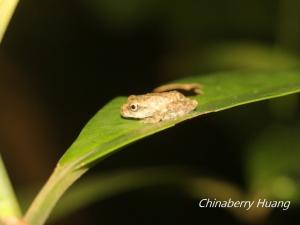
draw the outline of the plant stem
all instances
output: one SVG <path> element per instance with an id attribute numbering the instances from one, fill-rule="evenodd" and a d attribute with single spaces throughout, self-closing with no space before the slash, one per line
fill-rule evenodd
<path id="1" fill-rule="evenodd" d="M 17 5 L 19 0 L 0 0 L 0 44 L 2 40 L 5 32 L 9 23 L 10 20 Z"/>
<path id="2" fill-rule="evenodd" d="M 29 208 L 24 217 L 25 222 L 31 225 L 40 225 L 44 224 L 51 212 L 57 202 L 66 190 L 82 175 L 88 170 L 85 168 L 74 170 L 71 165 L 61 167 L 61 166 L 56 167 L 52 174 Z"/>
<path id="3" fill-rule="evenodd" d="M 17 201 L 13 190 L 3 162 L 0 154 L 0 219 L 4 220 L 7 218 L 18 218 L 21 216 L 21 212 Z"/>

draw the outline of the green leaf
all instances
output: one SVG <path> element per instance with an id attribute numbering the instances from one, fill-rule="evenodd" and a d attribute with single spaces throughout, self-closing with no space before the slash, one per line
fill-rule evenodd
<path id="1" fill-rule="evenodd" d="M 11 184 L 4 165 L 0 154 L 0 223 L 6 221 L 4 220 L 9 220 L 18 218 L 21 214 L 18 203 L 15 197 Z M 0 43 L 1 43 L 6 30 L 12 15 L 17 4 L 19 0 L 0 0 Z"/>
<path id="2" fill-rule="evenodd" d="M 126 101 L 126 97 L 118 97 L 114 99 L 102 108 L 88 123 L 83 129 L 79 136 L 62 157 L 58 163 L 57 167 L 43 188 L 30 207 L 25 216 L 25 220 L 28 224 L 35 225 L 40 225 L 44 223 L 56 203 L 69 186 L 73 183 L 92 166 L 95 162 L 129 144 L 140 139 L 168 128 L 185 120 L 202 115 L 207 113 L 219 111 L 245 104 L 295 93 L 300 92 L 300 73 L 298 72 L 265 74 L 267 73 L 242 73 L 233 72 L 229 73 L 224 73 L 190 77 L 176 82 L 189 83 L 200 83 L 204 85 L 204 95 L 192 97 L 198 100 L 199 104 L 196 110 L 192 113 L 176 120 L 168 121 L 155 124 L 145 124 L 140 121 L 121 118 L 120 113 L 120 107 Z"/>
<path id="3" fill-rule="evenodd" d="M 111 101 L 98 112 L 90 121 L 82 131 L 77 139 L 63 156 L 59 162 L 61 166 L 75 161 L 75 168 L 83 167 L 108 154 L 124 146 L 137 140 L 170 127 L 187 119 L 202 115 L 208 113 L 222 110 L 249 103 L 295 93 L 300 91 L 300 73 L 279 73 L 269 74 L 235 73 L 229 73 L 227 74 L 215 74 L 204 76 L 198 76 L 185 79 L 178 81 L 185 83 L 193 82 L 204 84 L 204 95 L 194 97 L 199 103 L 197 110 L 193 113 L 177 120 L 164 122 L 156 124 L 144 124 L 139 121 L 124 119 L 120 117 L 120 107 L 127 99 L 123 97 L 119 97 Z"/>
<path id="4" fill-rule="evenodd" d="M 16 199 L 8 176 L 4 165 L 2 159 L 1 154 L 0 156 L 0 222 L 9 219 L 16 218 L 20 217 L 21 214 L 18 203 Z"/>
<path id="5" fill-rule="evenodd" d="M 18 2 L 18 0 L 0 0 L 0 44 L 2 40 L 5 32 L 7 28 L 9 22 L 15 9 Z"/>

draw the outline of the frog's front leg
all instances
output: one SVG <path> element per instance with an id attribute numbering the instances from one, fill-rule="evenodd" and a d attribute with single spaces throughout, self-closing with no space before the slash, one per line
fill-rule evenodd
<path id="1" fill-rule="evenodd" d="M 148 117 L 144 119 L 143 120 L 144 123 L 157 123 L 163 120 L 163 119 L 165 115 L 165 113 L 160 112 L 156 112 L 150 117 Z"/>

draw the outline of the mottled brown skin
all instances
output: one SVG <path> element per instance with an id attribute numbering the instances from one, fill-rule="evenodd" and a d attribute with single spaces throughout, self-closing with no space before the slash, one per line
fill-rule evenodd
<path id="1" fill-rule="evenodd" d="M 198 103 L 197 101 L 186 97 L 178 91 L 168 91 L 170 92 L 156 93 L 150 93 L 143 95 L 133 95 L 129 96 L 126 103 L 122 105 L 120 113 L 125 118 L 131 118 L 140 119 L 147 123 L 156 123 L 162 121 L 174 119 L 185 115 L 191 112 L 197 107 Z"/>

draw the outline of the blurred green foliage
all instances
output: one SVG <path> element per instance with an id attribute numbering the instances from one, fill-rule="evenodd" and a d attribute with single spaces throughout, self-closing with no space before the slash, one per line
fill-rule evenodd
<path id="1" fill-rule="evenodd" d="M 300 132 L 299 127 L 299 121 L 294 124 L 289 126 L 285 125 L 277 125 L 275 124 L 258 134 L 249 147 L 248 152 L 245 157 L 245 161 L 247 178 L 247 182 L 251 192 L 265 195 L 271 198 L 289 200 L 293 201 L 295 203 L 300 201 L 300 165 L 299 161 L 300 155 L 300 145 L 299 136 Z"/>

